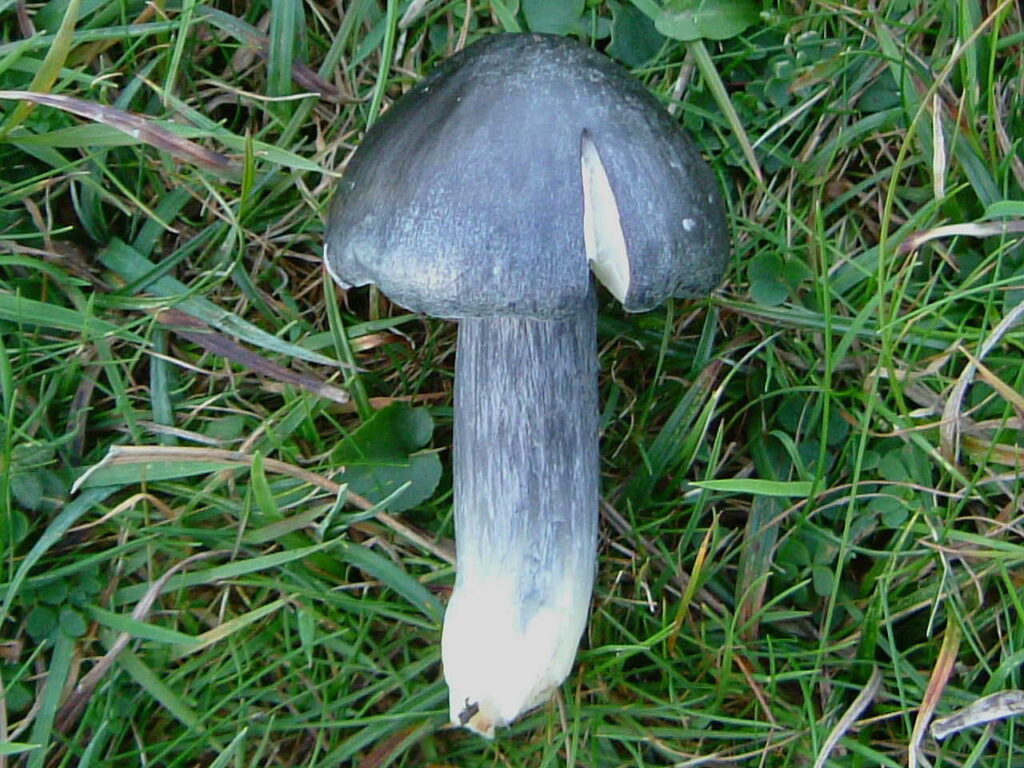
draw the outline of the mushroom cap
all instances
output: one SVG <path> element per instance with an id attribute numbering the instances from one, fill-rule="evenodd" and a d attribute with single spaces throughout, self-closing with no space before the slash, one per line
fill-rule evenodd
<path id="1" fill-rule="evenodd" d="M 677 123 L 637 80 L 608 58 L 566 37 L 532 34 L 497 34 L 483 39 L 454 56 L 398 100 L 369 131 L 351 159 L 336 192 L 329 214 L 325 256 L 330 274 L 345 287 L 374 283 L 395 302 L 416 311 L 448 318 L 494 315 L 563 319 L 586 301 L 591 267 L 629 311 L 646 311 L 670 297 L 707 294 L 720 281 L 729 249 L 725 214 L 716 179 Z M 610 281 L 595 264 L 594 240 L 612 261 Z"/>

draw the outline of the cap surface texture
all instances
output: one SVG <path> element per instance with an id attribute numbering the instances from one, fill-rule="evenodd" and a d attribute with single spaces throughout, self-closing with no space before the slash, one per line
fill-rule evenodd
<path id="1" fill-rule="evenodd" d="M 514 314 L 541 319 L 565 317 L 585 302 L 590 278 L 584 235 L 584 192 L 580 158 L 587 141 L 610 186 L 628 261 L 628 290 L 622 298 L 627 311 L 649 310 L 670 296 L 701 295 L 719 282 L 728 250 L 727 229 L 717 181 L 674 119 L 631 75 L 604 56 L 566 37 L 528 34 L 502 34 L 485 38 L 452 57 L 402 97 L 368 132 L 352 158 L 337 189 L 329 217 L 326 251 L 329 272 L 344 286 L 375 284 L 391 299 L 412 310 L 449 318 Z"/>

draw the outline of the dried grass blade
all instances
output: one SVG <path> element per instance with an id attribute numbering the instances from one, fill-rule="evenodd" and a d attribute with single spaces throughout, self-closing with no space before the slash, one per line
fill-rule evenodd
<path id="1" fill-rule="evenodd" d="M 1024 220 L 1018 220 L 991 222 L 970 222 L 961 224 L 941 226 L 933 229 L 913 233 L 900 243 L 898 251 L 901 255 L 917 250 L 925 243 L 935 239 L 958 236 L 978 238 L 982 238 L 1012 234 L 1024 234 Z"/>
<path id="2" fill-rule="evenodd" d="M 198 345 L 207 351 L 246 367 L 259 375 L 301 388 L 313 394 L 341 404 L 349 403 L 350 397 L 347 392 L 316 377 L 300 374 L 259 354 L 248 349 L 218 332 L 202 321 L 190 315 L 175 309 L 169 309 L 158 312 L 158 320 L 178 335 Z"/>
<path id="3" fill-rule="evenodd" d="M 689 612 L 689 608 L 699 585 L 703 579 L 703 571 L 708 559 L 718 529 L 718 516 L 716 515 L 708 529 L 699 548 L 698 552 L 674 619 L 671 633 L 668 638 L 667 647 L 670 655 L 675 656 L 675 652 L 678 635 Z"/>
<path id="4" fill-rule="evenodd" d="M 993 329 L 980 346 L 976 357 L 971 357 L 958 378 L 948 397 L 942 412 L 942 423 L 940 427 L 940 454 L 952 463 L 956 463 L 959 452 L 960 424 L 960 410 L 968 388 L 976 373 L 978 364 L 1002 339 L 1011 328 L 1024 319 L 1024 301 L 1014 307 Z"/>
<path id="5" fill-rule="evenodd" d="M 876 667 L 864 688 L 847 709 L 830 732 L 824 742 L 813 765 L 813 768 L 824 768 L 827 764 L 832 751 L 844 734 L 850 730 L 857 719 L 876 697 L 881 687 L 882 677 L 880 670 Z"/>
<path id="6" fill-rule="evenodd" d="M 932 722 L 930 730 L 933 737 L 939 741 L 951 735 L 967 728 L 988 723 L 997 720 L 1024 714 L 1024 691 L 1016 690 L 1005 690 L 979 698 L 969 705 L 956 711 L 951 715 L 936 719 Z"/>
<path id="7" fill-rule="evenodd" d="M 951 616 L 947 624 L 940 652 L 933 669 L 916 718 L 908 749 L 908 768 L 916 768 L 920 765 L 930 765 L 920 753 L 921 743 L 925 736 L 928 725 L 956 664 L 961 638 L 961 632 L 955 618 Z"/>

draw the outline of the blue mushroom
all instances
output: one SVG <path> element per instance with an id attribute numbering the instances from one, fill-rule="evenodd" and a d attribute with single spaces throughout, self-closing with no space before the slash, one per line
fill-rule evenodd
<path id="1" fill-rule="evenodd" d="M 486 736 L 548 698 L 569 673 L 586 621 L 594 579 L 599 501 L 598 413 L 595 276 L 631 313 L 651 309 L 669 297 L 707 294 L 721 280 L 729 250 L 725 212 L 715 178 L 674 119 L 641 84 L 608 58 L 572 40 L 550 35 L 502 34 L 485 38 L 452 57 L 400 99 L 367 133 L 338 186 L 328 217 L 325 257 L 329 273 L 345 288 L 373 283 L 395 302 L 417 312 L 459 320 L 455 386 L 454 482 L 457 574 L 443 629 L 442 654 L 452 721 Z"/>

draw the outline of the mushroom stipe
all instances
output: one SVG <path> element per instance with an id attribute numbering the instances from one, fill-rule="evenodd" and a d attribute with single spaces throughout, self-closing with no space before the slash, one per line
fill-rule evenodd
<path id="1" fill-rule="evenodd" d="M 634 78 L 606 57 L 570 39 L 546 35 L 491 35 L 455 55 L 401 98 L 366 135 L 339 184 L 329 215 L 325 252 L 328 272 L 344 287 L 374 283 L 397 304 L 435 316 L 460 319 L 455 382 L 454 492 L 458 574 L 442 632 L 442 659 L 449 692 L 451 721 L 487 736 L 547 699 L 568 675 L 586 622 L 595 571 L 599 485 L 595 276 L 630 312 L 649 310 L 671 296 L 705 295 L 720 281 L 728 255 L 727 220 L 715 178 L 672 116 Z"/>

